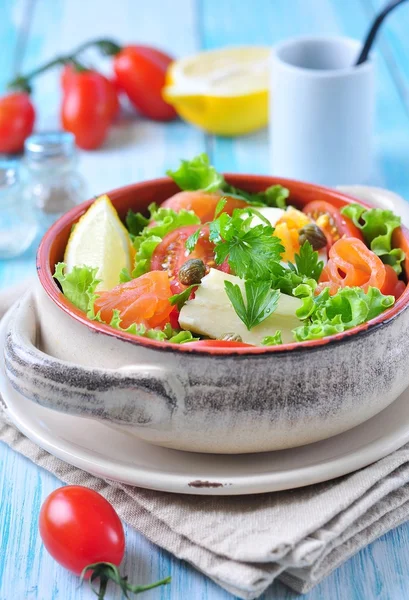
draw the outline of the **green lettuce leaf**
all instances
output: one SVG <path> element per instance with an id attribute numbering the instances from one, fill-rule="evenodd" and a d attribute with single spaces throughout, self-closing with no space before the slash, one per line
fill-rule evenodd
<path id="1" fill-rule="evenodd" d="M 172 329 L 170 323 L 166 324 L 163 330 L 146 328 L 143 324 L 132 323 L 129 327 L 125 328 L 121 327 L 121 321 L 120 312 L 114 308 L 112 318 L 109 324 L 112 327 L 120 331 L 125 332 L 159 341 L 166 341 L 173 343 L 180 344 L 198 340 L 200 338 L 195 338 L 189 330 L 182 330 L 180 331 Z"/>
<path id="2" fill-rule="evenodd" d="M 54 278 L 60 283 L 63 293 L 70 302 L 84 312 L 88 312 L 95 299 L 95 290 L 100 281 L 97 277 L 98 268 L 92 268 L 85 266 L 75 266 L 70 273 L 66 273 L 66 263 L 58 263 L 55 268 Z"/>
<path id="3" fill-rule="evenodd" d="M 283 208 L 287 206 L 286 201 L 289 196 L 289 190 L 280 185 L 275 185 L 268 187 L 265 191 L 256 193 L 247 192 L 229 184 L 225 181 L 224 176 L 215 169 L 211 164 L 207 154 L 203 153 L 190 160 L 182 160 L 179 168 L 176 171 L 168 170 L 167 175 L 172 178 L 179 187 L 183 190 L 202 190 L 206 192 L 223 192 L 230 196 L 243 200 L 250 204 L 258 206 L 267 206 Z"/>
<path id="4" fill-rule="evenodd" d="M 173 179 L 178 186 L 183 190 L 202 190 L 206 192 L 213 192 L 219 190 L 224 182 L 224 177 L 211 165 L 207 154 L 203 153 L 190 160 L 181 160 L 180 168 L 175 171 L 168 170 L 166 174 Z"/>
<path id="5" fill-rule="evenodd" d="M 400 226 L 402 219 L 391 211 L 378 208 L 368 209 L 357 203 L 345 206 L 341 209 L 341 213 L 350 218 L 353 222 L 362 232 L 366 243 L 375 254 L 379 256 L 384 263 L 392 266 L 398 275 L 402 272 L 402 262 L 405 258 L 405 252 L 399 248 L 392 248 L 392 235 L 394 230 Z"/>
<path id="6" fill-rule="evenodd" d="M 280 345 L 283 343 L 282 340 L 282 335 L 281 331 L 276 331 L 274 335 L 270 336 L 266 336 L 262 341 L 262 345 L 271 346 Z"/>
<path id="7" fill-rule="evenodd" d="M 297 341 L 304 341 L 312 339 L 317 339 L 341 332 L 371 320 L 393 305 L 395 300 L 393 296 L 385 296 L 377 288 L 369 287 L 367 294 L 360 287 L 342 288 L 334 295 L 330 296 L 328 287 L 324 289 L 318 296 L 314 296 L 312 291 L 300 286 L 295 290 L 295 294 L 303 300 L 303 304 L 296 312 L 297 317 L 306 321 L 303 325 L 292 331 Z"/>
<path id="8" fill-rule="evenodd" d="M 153 253 L 156 247 L 162 240 L 166 234 L 180 227 L 190 225 L 200 224 L 200 219 L 191 211 L 183 210 L 176 212 L 171 209 L 158 207 L 154 204 L 149 205 L 150 217 L 149 222 L 153 224 L 144 228 L 140 234 L 134 238 L 133 243 L 136 250 L 135 265 L 131 278 L 136 278 L 150 270 L 150 261 Z"/>

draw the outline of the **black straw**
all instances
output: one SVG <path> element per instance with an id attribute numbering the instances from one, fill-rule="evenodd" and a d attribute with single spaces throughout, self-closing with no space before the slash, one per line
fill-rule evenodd
<path id="1" fill-rule="evenodd" d="M 356 67 L 367 60 L 374 41 L 380 27 L 383 21 L 388 14 L 399 5 L 407 0 L 391 0 L 385 7 L 382 11 L 376 18 L 374 22 L 367 35 L 366 40 L 358 59 L 356 63 Z"/>

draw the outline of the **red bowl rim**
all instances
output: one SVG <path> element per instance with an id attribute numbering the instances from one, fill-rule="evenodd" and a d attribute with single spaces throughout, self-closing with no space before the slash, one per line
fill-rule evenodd
<path id="1" fill-rule="evenodd" d="M 59 218 L 46 232 L 38 248 L 36 261 L 38 277 L 43 288 L 51 300 L 66 313 L 96 333 L 106 334 L 114 338 L 154 350 L 202 355 L 223 356 L 263 356 L 271 354 L 284 354 L 292 352 L 318 349 L 334 343 L 350 341 L 359 333 L 363 334 L 388 323 L 406 309 L 409 305 L 409 283 L 403 293 L 393 306 L 374 319 L 344 332 L 332 335 L 321 339 L 302 342 L 293 342 L 275 346 L 258 347 L 254 346 L 230 348 L 226 347 L 201 347 L 193 342 L 182 344 L 176 344 L 154 340 L 128 333 L 119 331 L 105 324 L 88 319 L 85 314 L 68 301 L 58 287 L 53 277 L 48 260 L 51 246 L 55 237 L 68 223 L 75 222 L 94 200 L 94 198 L 76 206 Z M 338 198 L 349 203 L 358 201 L 357 199 L 337 190 L 295 180 L 279 177 L 281 184 L 289 187 L 293 184 L 301 184 L 313 191 L 324 192 L 329 195 L 328 201 L 332 202 L 330 196 Z M 134 191 L 148 183 L 160 185 L 170 180 L 167 176 L 124 186 L 108 192 L 108 196 Z M 266 176 L 240 174 L 240 178 L 248 181 L 270 177 Z M 402 225 L 402 232 L 409 245 L 409 229 Z M 226 181 L 231 177 L 237 178 L 239 174 L 225 174 Z M 370 207 L 366 202 L 359 200 L 360 204 Z"/>

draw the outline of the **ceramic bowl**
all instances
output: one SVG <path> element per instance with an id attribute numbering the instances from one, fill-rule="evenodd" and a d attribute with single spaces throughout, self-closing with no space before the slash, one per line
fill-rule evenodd
<path id="1" fill-rule="evenodd" d="M 66 243 L 72 226 L 90 205 L 88 201 L 65 214 L 46 234 L 38 251 L 37 266 L 39 278 L 37 287 L 22 300 L 9 326 L 5 354 L 8 377 L 16 389 L 35 402 L 63 413 L 94 419 L 158 445 L 189 451 L 220 453 L 243 453 L 269 451 L 308 444 L 343 432 L 363 422 L 387 407 L 409 384 L 407 361 L 409 349 L 409 292 L 408 288 L 392 308 L 367 324 L 323 340 L 289 344 L 271 348 L 208 348 L 199 350 L 189 345 L 173 345 L 121 333 L 102 324 L 90 321 L 64 298 L 52 277 L 55 263 L 62 260 Z M 301 207 L 311 200 L 323 199 L 339 207 L 353 200 L 343 193 L 305 183 L 260 176 L 226 175 L 226 179 L 234 185 L 250 191 L 259 191 L 274 183 L 280 183 L 290 189 L 291 202 Z M 108 193 L 122 218 L 128 209 L 143 210 L 153 201 L 160 203 L 178 190 L 170 179 L 159 179 L 125 187 Z M 396 237 L 397 243 L 409 253 L 409 231 L 403 227 Z"/>

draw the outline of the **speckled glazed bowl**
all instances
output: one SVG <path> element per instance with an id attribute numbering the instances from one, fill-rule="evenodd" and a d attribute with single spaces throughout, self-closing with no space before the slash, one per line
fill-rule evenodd
<path id="1" fill-rule="evenodd" d="M 408 356 L 409 352 L 409 288 L 405 291 L 394 307 L 369 323 L 327 339 L 270 348 L 216 348 L 196 349 L 188 344 L 172 345 L 121 333 L 102 324 L 90 321 L 64 298 L 52 277 L 55 263 L 62 260 L 65 246 L 72 226 L 89 206 L 89 202 L 72 209 L 47 232 L 39 249 L 37 265 L 39 281 L 36 289 L 25 297 L 15 311 L 9 327 L 5 355 L 8 376 L 16 389 L 37 403 L 61 412 L 98 420 L 155 444 L 190 451 L 221 453 L 242 453 L 266 451 L 303 445 L 336 435 L 363 422 L 387 407 L 409 384 Z M 311 200 L 324 199 L 339 207 L 352 200 L 342 193 L 304 183 L 256 176 L 226 175 L 226 179 L 234 185 L 250 191 L 259 191 L 274 183 L 281 183 L 290 189 L 292 203 L 301 207 Z M 153 201 L 160 203 L 178 190 L 170 179 L 159 179 L 125 187 L 108 193 L 122 218 L 129 208 L 142 211 Z M 395 242 L 409 251 L 409 231 L 402 227 Z"/>

